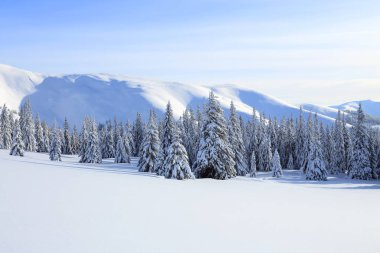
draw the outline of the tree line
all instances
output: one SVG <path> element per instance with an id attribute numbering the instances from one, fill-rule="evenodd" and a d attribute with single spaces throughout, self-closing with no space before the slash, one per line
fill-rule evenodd
<path id="1" fill-rule="evenodd" d="M 180 179 L 201 178 L 227 179 L 237 176 L 247 176 L 256 177 L 258 171 L 271 171 L 274 177 L 282 177 L 282 169 L 299 170 L 304 173 L 307 180 L 327 180 L 328 175 L 344 174 L 353 179 L 378 179 L 380 168 L 380 136 L 379 131 L 365 124 L 365 115 L 360 105 L 351 126 L 345 122 L 345 113 L 338 112 L 335 122 L 330 125 L 321 123 L 316 114 L 309 114 L 306 119 L 301 107 L 297 118 L 284 118 L 279 121 L 258 113 L 253 109 L 251 119 L 246 121 L 239 115 L 232 101 L 228 117 L 224 117 L 224 112 L 215 94 L 211 92 L 207 101 L 202 108 L 198 107 L 196 111 L 188 108 L 178 120 L 174 118 L 171 103 L 167 104 L 166 111 L 162 119 L 158 119 L 154 109 L 150 111 L 149 119 L 145 123 L 139 112 L 132 124 L 115 120 L 99 124 L 91 117 L 86 117 L 79 133 L 75 125 L 71 130 L 68 120 L 64 120 L 63 129 L 55 124 L 50 126 L 38 116 L 34 117 L 29 100 L 23 104 L 17 118 L 4 104 L 0 117 L 0 148 L 10 149 L 10 155 L 23 156 L 25 151 L 49 153 L 50 161 L 61 161 L 61 154 L 78 155 L 80 163 L 101 163 L 104 158 L 113 158 L 116 163 L 129 163 L 132 156 L 139 157 L 138 164 L 139 171 L 153 173 L 170 178 Z"/>

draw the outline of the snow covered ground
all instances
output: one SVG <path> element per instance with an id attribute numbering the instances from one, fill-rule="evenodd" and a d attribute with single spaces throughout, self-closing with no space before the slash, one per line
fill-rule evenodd
<path id="1" fill-rule="evenodd" d="M 257 179 L 239 177 L 228 181 L 220 181 L 207 179 L 182 181 L 169 180 L 146 173 L 139 173 L 133 165 L 114 165 L 110 159 L 99 165 L 78 164 L 76 156 L 63 156 L 63 162 L 50 162 L 46 154 L 27 153 L 24 158 L 8 156 L 8 150 L 0 150 L 0 252 L 13 253 L 106 252 L 219 252 L 319 252 L 373 252 L 380 253 L 380 181 L 367 182 L 348 180 L 341 178 L 329 178 L 328 182 L 321 183 L 305 182 L 297 171 L 287 171 L 282 179 L 272 179 L 268 173 L 260 173 Z"/>

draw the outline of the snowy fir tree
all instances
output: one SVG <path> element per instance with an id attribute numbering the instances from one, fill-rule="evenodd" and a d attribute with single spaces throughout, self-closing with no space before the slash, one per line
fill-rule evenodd
<path id="1" fill-rule="evenodd" d="M 252 151 L 250 159 L 250 174 L 249 172 L 250 177 L 255 177 L 257 176 L 256 161 L 255 151 Z"/>
<path id="2" fill-rule="evenodd" d="M 288 160 L 287 167 L 285 167 L 289 170 L 294 170 L 294 166 L 293 157 L 291 153 Z"/>
<path id="3" fill-rule="evenodd" d="M 55 123 L 52 129 L 49 153 L 49 157 L 51 161 L 61 161 L 61 150 L 62 144 L 60 134 L 59 135 L 60 130 L 58 129 L 57 128 Z"/>
<path id="4" fill-rule="evenodd" d="M 129 122 L 127 121 L 125 128 L 124 144 L 125 144 L 127 152 L 130 155 L 128 156 L 132 156 L 133 155 L 134 143 L 132 131 L 132 128 Z"/>
<path id="5" fill-rule="evenodd" d="M 310 137 L 309 144 L 308 158 L 306 168 L 306 179 L 309 180 L 316 180 L 323 181 L 327 180 L 327 172 L 324 161 L 321 143 L 315 130 L 315 128 L 310 128 L 311 132 L 309 133 Z"/>
<path id="6" fill-rule="evenodd" d="M 133 148 L 133 155 L 135 156 L 139 156 L 140 148 L 141 144 L 143 140 L 143 131 L 144 127 L 140 112 L 136 114 L 136 119 L 133 125 L 132 131 L 134 147 Z"/>
<path id="7" fill-rule="evenodd" d="M 197 138 L 198 140 L 197 131 L 197 122 L 195 118 L 194 113 L 190 108 L 186 108 L 182 118 L 183 131 L 182 132 L 183 138 L 182 136 L 183 144 L 187 151 L 189 159 L 190 167 L 195 162 L 197 153 Z"/>
<path id="8" fill-rule="evenodd" d="M 296 135 L 295 152 L 295 165 L 296 169 L 300 169 L 302 172 L 304 169 L 304 167 L 306 163 L 307 157 L 307 152 L 308 148 L 307 141 L 307 135 L 305 127 L 305 124 L 303 116 L 303 112 L 302 107 L 300 109 L 298 122 L 297 123 Z"/>
<path id="9" fill-rule="evenodd" d="M 69 125 L 67 118 L 65 118 L 64 121 L 64 132 L 63 140 L 62 144 L 63 154 L 73 154 L 72 146 L 72 142 L 71 137 Z"/>
<path id="10" fill-rule="evenodd" d="M 185 147 L 181 143 L 178 130 L 175 126 L 172 143 L 169 147 L 167 155 L 165 158 L 163 165 L 165 178 L 171 178 L 180 180 L 187 179 L 193 179 L 194 177 L 193 172 L 192 174 L 191 168 L 188 161 L 188 156 Z"/>
<path id="11" fill-rule="evenodd" d="M 352 137 L 351 130 L 348 129 L 345 119 L 345 116 L 343 116 L 343 128 L 344 146 L 345 152 L 344 163 L 344 167 L 345 173 L 349 175 L 352 167 L 353 150 Z"/>
<path id="12" fill-rule="evenodd" d="M 160 149 L 159 153 L 155 162 L 155 169 L 154 167 L 155 172 L 159 175 L 164 175 L 165 171 L 163 167 L 164 160 L 165 160 L 168 154 L 168 151 L 169 147 L 172 143 L 174 137 L 174 133 L 176 124 L 174 119 L 173 112 L 170 102 L 167 104 L 165 116 L 162 126 L 163 127 L 162 132 L 162 136 Z"/>
<path id="13" fill-rule="evenodd" d="M 236 176 L 236 172 L 234 158 L 234 153 L 231 148 L 229 143 L 226 122 L 223 116 L 223 111 L 213 92 L 211 92 L 209 96 L 208 103 L 205 108 L 204 118 L 202 123 L 203 127 L 202 132 L 197 159 L 194 165 L 194 173 L 197 178 L 201 178 L 228 179 Z"/>
<path id="14" fill-rule="evenodd" d="M 276 148 L 273 157 L 271 161 L 271 166 L 272 176 L 278 178 L 282 176 L 282 167 L 280 161 L 280 157 L 278 152 Z"/>
<path id="15" fill-rule="evenodd" d="M 1 111 L 0 120 L 0 148 L 7 149 L 9 149 L 11 147 L 12 143 L 12 121 L 9 115 L 10 115 L 13 113 L 9 111 L 5 104 L 4 105 Z"/>
<path id="16" fill-rule="evenodd" d="M 230 145 L 235 148 L 233 148 L 233 149 L 235 156 L 235 168 L 237 172 L 237 175 L 241 176 L 245 176 L 248 172 L 248 166 L 246 160 L 245 153 L 246 155 L 245 146 L 243 140 L 241 126 L 240 122 L 238 119 L 236 109 L 233 103 L 234 102 L 231 102 L 230 109 L 230 116 L 228 124 L 229 140 Z"/>
<path id="17" fill-rule="evenodd" d="M 13 135 L 12 145 L 10 151 L 10 155 L 17 156 L 24 156 L 24 144 L 22 139 L 20 126 L 18 120 L 16 120 L 14 124 Z"/>
<path id="18" fill-rule="evenodd" d="M 115 157 L 114 162 L 117 163 L 128 163 L 130 160 L 127 153 L 124 143 L 123 137 L 122 137 L 119 132 L 117 138 L 117 143 L 115 153 Z"/>
<path id="19" fill-rule="evenodd" d="M 35 119 L 35 133 L 36 147 L 36 151 L 39 152 L 45 152 L 44 149 L 44 140 L 42 124 L 40 120 L 40 118 L 38 114 Z"/>
<path id="20" fill-rule="evenodd" d="M 361 104 L 359 104 L 359 108 L 357 114 L 357 120 L 353 130 L 354 135 L 353 138 L 353 150 L 352 165 L 351 176 L 353 179 L 357 179 L 368 180 L 372 178 L 372 170 L 371 170 L 369 145 L 368 134 L 368 130 L 364 123 L 365 116 L 364 115 Z"/>
<path id="21" fill-rule="evenodd" d="M 160 148 L 160 142 L 159 137 L 158 128 L 155 115 L 153 111 L 151 111 L 149 121 L 146 128 L 143 141 L 138 164 L 138 168 L 140 172 L 154 172 L 154 165 L 158 155 Z"/>
<path id="22" fill-rule="evenodd" d="M 20 126 L 22 138 L 25 145 L 25 150 L 28 151 L 34 151 L 36 150 L 35 129 L 32 111 L 32 108 L 29 100 L 28 100 L 21 106 L 20 113 Z"/>

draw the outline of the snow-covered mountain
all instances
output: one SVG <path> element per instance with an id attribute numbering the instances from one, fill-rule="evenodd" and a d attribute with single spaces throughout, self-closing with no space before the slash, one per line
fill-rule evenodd
<path id="1" fill-rule="evenodd" d="M 258 112 L 262 112 L 267 116 L 280 118 L 284 117 L 297 116 L 299 112 L 298 107 L 273 97 L 255 91 L 242 88 L 232 85 L 206 86 L 192 85 L 173 82 L 165 82 L 124 76 L 120 75 L 98 74 L 52 75 L 44 75 L 27 71 L 4 65 L 0 65 L 0 103 L 5 103 L 14 110 L 27 98 L 31 101 L 34 112 L 39 113 L 42 118 L 51 122 L 55 120 L 59 123 L 63 122 L 65 116 L 73 123 L 80 124 L 85 115 L 94 116 L 99 122 L 116 117 L 123 120 L 128 119 L 133 120 L 138 111 L 146 117 L 150 108 L 155 107 L 160 115 L 163 112 L 168 101 L 172 103 L 175 115 L 179 117 L 188 105 L 195 108 L 206 100 L 211 89 L 215 92 L 224 108 L 229 108 L 232 99 L 238 111 L 245 117 L 249 117 L 254 107 Z M 321 113 L 320 118 L 326 122 L 333 122 L 329 114 Z"/>
<path id="2" fill-rule="evenodd" d="M 330 106 L 333 108 L 339 109 L 343 111 L 357 111 L 360 102 L 362 105 L 362 107 L 365 112 L 366 113 L 373 116 L 380 118 L 380 102 L 375 101 L 371 100 L 364 100 L 360 101 L 354 101 L 348 102 L 340 105 Z"/>

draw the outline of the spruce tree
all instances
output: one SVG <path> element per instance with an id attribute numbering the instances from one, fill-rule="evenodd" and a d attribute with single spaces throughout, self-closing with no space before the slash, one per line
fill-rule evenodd
<path id="1" fill-rule="evenodd" d="M 180 180 L 187 179 L 193 179 L 194 177 L 189 164 L 188 159 L 187 153 L 185 147 L 181 143 L 179 137 L 178 128 L 177 130 L 175 126 L 172 142 L 168 149 L 168 152 L 163 164 L 165 178 L 171 178 Z"/>
<path id="2" fill-rule="evenodd" d="M 67 154 L 69 155 L 73 154 L 72 145 L 71 135 L 70 133 L 69 124 L 67 118 L 65 118 L 64 121 L 64 136 L 62 146 L 63 144 L 63 154 Z"/>
<path id="3" fill-rule="evenodd" d="M 85 118 L 85 120 L 83 124 L 83 129 L 81 135 L 81 141 L 80 162 L 83 163 L 101 163 L 102 161 L 98 132 L 97 126 L 95 121 L 89 118 Z"/>
<path id="4" fill-rule="evenodd" d="M 175 128 L 175 122 L 172 109 L 170 102 L 167 105 L 165 116 L 163 123 L 163 130 L 161 142 L 160 150 L 155 163 L 155 172 L 159 175 L 164 175 L 165 171 L 163 167 L 164 160 L 165 160 L 168 154 L 168 150 L 173 141 Z"/>
<path id="5" fill-rule="evenodd" d="M 13 135 L 12 145 L 10 151 L 10 155 L 17 156 L 24 156 L 24 144 L 22 139 L 20 126 L 18 120 L 16 120 L 14 124 Z"/>
<path id="6" fill-rule="evenodd" d="M 370 161 L 369 145 L 368 136 L 368 130 L 364 124 L 365 116 L 360 103 L 357 113 L 357 120 L 355 126 L 354 124 L 353 151 L 352 167 L 351 174 L 351 178 L 355 179 L 368 180 L 372 178 L 372 173 Z"/>
<path id="7" fill-rule="evenodd" d="M 339 110 L 338 112 L 337 118 L 334 125 L 333 141 L 334 145 L 333 150 L 333 164 L 331 167 L 332 171 L 331 169 L 332 174 L 344 173 L 345 170 L 344 165 L 345 149 L 344 145 L 343 126 L 341 117 L 341 113 Z"/>
<path id="8" fill-rule="evenodd" d="M 133 152 L 134 156 L 139 156 L 140 148 L 143 138 L 143 122 L 140 113 L 137 113 L 135 122 L 134 123 L 132 130 L 134 147 Z"/>
<path id="9" fill-rule="evenodd" d="M 271 166 L 272 176 L 278 178 L 282 176 L 282 167 L 280 161 L 280 157 L 278 152 L 276 148 L 273 157 L 271 161 Z"/>
<path id="10" fill-rule="evenodd" d="M 152 110 L 150 114 L 149 122 L 146 127 L 146 131 L 145 132 L 139 159 L 138 166 L 140 172 L 154 172 L 154 165 L 158 155 L 160 147 L 160 143 L 158 129 L 155 115 Z"/>
<path id="11" fill-rule="evenodd" d="M 49 152 L 50 142 L 50 131 L 48 126 L 46 122 L 45 121 L 40 125 L 42 125 L 43 133 L 43 145 L 42 152 Z"/>
<path id="12" fill-rule="evenodd" d="M 291 153 L 288 160 L 287 167 L 285 167 L 289 170 L 294 170 L 294 166 L 293 157 Z"/>
<path id="13" fill-rule="evenodd" d="M 262 139 L 260 145 L 259 143 L 258 156 L 258 170 L 261 171 L 270 171 L 271 167 L 272 154 L 271 147 L 271 143 L 270 138 L 266 132 L 265 129 L 264 132 L 262 134 Z"/>
<path id="14" fill-rule="evenodd" d="M 306 170 L 306 180 L 314 180 L 323 181 L 327 180 L 327 172 L 324 161 L 321 142 L 320 141 L 315 130 L 315 128 L 312 128 L 310 134 L 309 145 L 308 158 Z"/>
<path id="15" fill-rule="evenodd" d="M 44 141 L 43 130 L 42 125 L 38 114 L 35 119 L 35 131 L 36 147 L 36 151 L 39 152 L 45 152 L 44 149 Z"/>
<path id="16" fill-rule="evenodd" d="M 52 135 L 51 137 L 49 153 L 49 157 L 51 161 L 61 161 L 61 148 L 62 144 L 60 134 L 59 135 L 60 130 L 58 129 L 57 128 L 55 124 L 54 124 L 51 135 Z"/>
<path id="17" fill-rule="evenodd" d="M 25 145 L 25 150 L 28 151 L 34 151 L 36 150 L 35 129 L 32 112 L 32 108 L 28 99 L 22 106 L 20 112 L 20 126 L 22 138 Z"/>
<path id="18" fill-rule="evenodd" d="M 245 148 L 243 140 L 241 126 L 239 121 L 237 115 L 236 109 L 233 103 L 234 102 L 231 102 L 230 109 L 230 116 L 228 124 L 229 136 L 229 142 L 230 144 L 233 148 L 235 156 L 235 168 L 237 172 L 237 175 L 241 176 L 245 176 L 248 172 L 248 168 L 247 163 L 245 157 Z"/>
<path id="19" fill-rule="evenodd" d="M 124 143 L 123 138 L 118 131 L 117 139 L 117 143 L 116 147 L 115 156 L 114 162 L 117 163 L 127 163 L 129 162 L 129 158 L 127 153 L 126 150 Z"/>
<path id="20" fill-rule="evenodd" d="M 112 126 L 111 122 L 109 121 L 107 121 L 105 126 L 102 128 L 101 135 L 101 148 L 102 158 L 113 158 L 115 157 L 114 142 L 114 133 L 115 129 Z"/>
<path id="21" fill-rule="evenodd" d="M 304 119 L 303 116 L 303 111 L 301 106 L 299 114 L 299 118 L 297 122 L 296 136 L 295 147 L 295 165 L 296 169 L 300 169 L 302 171 L 305 164 L 306 163 L 307 155 L 308 144 L 306 139 L 307 139 Z"/>
<path id="22" fill-rule="evenodd" d="M 80 148 L 78 132 L 76 127 L 74 124 L 72 136 L 71 138 L 72 142 L 72 150 L 73 154 L 78 154 Z"/>
<path id="23" fill-rule="evenodd" d="M 256 177 L 257 175 L 256 164 L 256 160 L 255 151 L 252 151 L 250 159 L 250 177 Z"/>
<path id="24" fill-rule="evenodd" d="M 228 179 L 236 176 L 236 172 L 234 158 L 234 154 L 229 144 L 226 122 L 223 116 L 223 111 L 213 92 L 211 92 L 205 110 L 202 132 L 197 159 L 194 165 L 194 173 L 197 178 L 201 178 Z"/>
<path id="25" fill-rule="evenodd" d="M 12 141 L 12 127 L 11 120 L 9 116 L 10 115 L 13 113 L 9 111 L 5 104 L 4 105 L 1 111 L 0 122 L 0 148 L 7 149 L 9 149 L 11 147 Z"/>

